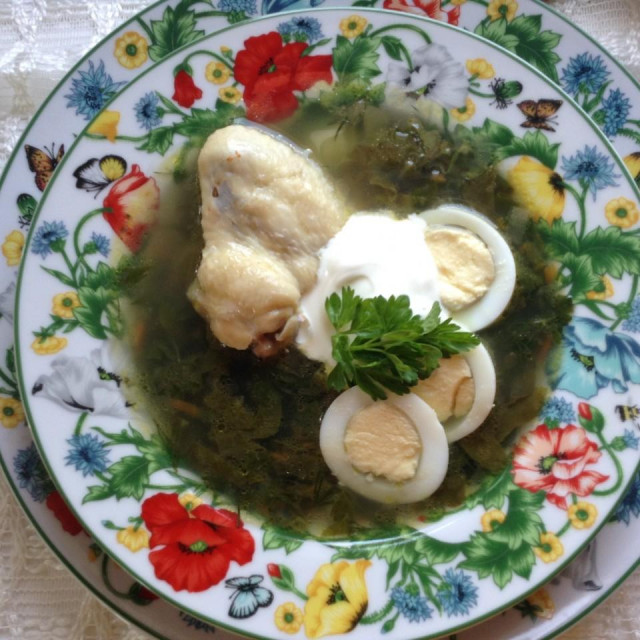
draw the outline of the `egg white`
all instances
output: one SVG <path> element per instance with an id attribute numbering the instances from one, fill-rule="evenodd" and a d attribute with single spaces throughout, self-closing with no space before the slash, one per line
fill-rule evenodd
<path id="1" fill-rule="evenodd" d="M 477 235 L 486 245 L 490 252 L 494 263 L 495 277 L 486 294 L 465 308 L 457 311 L 446 310 L 454 321 L 470 331 L 478 331 L 489 325 L 497 319 L 508 305 L 515 287 L 516 273 L 514 258 L 507 243 L 492 222 L 480 214 L 455 205 L 446 205 L 435 209 L 422 212 L 420 216 L 430 226 L 462 227 Z"/>
<path id="2" fill-rule="evenodd" d="M 387 400 L 379 401 L 392 403 L 412 420 L 421 440 L 422 448 L 415 476 L 404 483 L 392 483 L 384 478 L 359 472 L 351 464 L 347 455 L 344 443 L 346 429 L 350 418 L 375 401 L 358 387 L 352 387 L 336 398 L 324 415 L 320 430 L 320 447 L 326 463 L 340 482 L 362 496 L 378 502 L 390 504 L 400 504 L 420 501 L 434 493 L 443 481 L 447 471 L 449 454 L 448 444 L 444 429 L 433 410 L 415 394 L 399 396 L 390 394 Z"/>
<path id="3" fill-rule="evenodd" d="M 475 386 L 475 396 L 469 412 L 462 416 L 449 418 L 443 425 L 446 437 L 450 444 L 470 434 L 482 424 L 489 414 L 494 405 L 496 389 L 496 379 L 495 370 L 491 356 L 483 345 L 479 345 L 472 350 L 462 355 L 468 363 Z"/>

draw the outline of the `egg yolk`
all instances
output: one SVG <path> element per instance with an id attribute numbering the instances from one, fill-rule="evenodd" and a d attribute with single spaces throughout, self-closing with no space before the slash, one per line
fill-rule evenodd
<path id="1" fill-rule="evenodd" d="M 349 421 L 345 430 L 344 444 L 348 459 L 353 468 L 362 473 L 382 477 L 393 483 L 406 482 L 415 476 L 422 450 L 420 437 L 412 420 L 401 410 L 392 404 L 384 402 L 376 402 L 357 412 Z"/>
<path id="2" fill-rule="evenodd" d="M 475 397 L 475 385 L 470 368 L 465 358 L 459 354 L 448 358 L 441 359 L 438 368 L 427 378 L 419 382 L 411 391 L 417 395 L 435 411 L 439 421 L 444 422 L 452 417 L 460 417 L 466 415 L 470 410 Z"/>
<path id="3" fill-rule="evenodd" d="M 437 266 L 439 290 L 443 304 L 452 311 L 464 309 L 485 295 L 495 279 L 495 268 L 491 252 L 485 243 L 475 234 L 462 228 L 438 227 L 427 230 L 425 239 Z"/>

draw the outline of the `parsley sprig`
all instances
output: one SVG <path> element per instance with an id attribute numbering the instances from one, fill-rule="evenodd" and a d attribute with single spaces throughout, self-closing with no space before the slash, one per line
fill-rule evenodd
<path id="1" fill-rule="evenodd" d="M 386 390 L 399 395 L 406 394 L 421 379 L 427 378 L 438 366 L 441 358 L 468 351 L 480 343 L 474 334 L 464 331 L 449 318 L 440 321 L 440 306 L 436 301 L 426 317 L 415 315 L 411 309 L 409 297 L 404 295 L 385 298 L 381 296 L 363 299 L 349 287 L 344 287 L 340 294 L 334 293 L 325 300 L 325 309 L 336 332 L 332 337 L 332 355 L 337 364 L 329 374 L 328 383 L 331 388 L 340 391 L 356 384 L 375 400 L 387 398 Z"/>

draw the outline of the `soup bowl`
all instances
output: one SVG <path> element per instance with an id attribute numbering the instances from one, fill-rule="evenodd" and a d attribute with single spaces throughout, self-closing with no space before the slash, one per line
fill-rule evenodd
<path id="1" fill-rule="evenodd" d="M 604 524 L 637 470 L 635 386 L 640 382 L 640 348 L 637 343 L 638 191 L 605 137 L 571 100 L 538 72 L 496 46 L 450 26 L 407 15 L 360 8 L 300 11 L 242 23 L 186 46 L 143 73 L 98 114 L 65 154 L 34 216 L 17 287 L 15 344 L 20 388 L 34 437 L 49 471 L 83 527 L 136 579 L 170 602 L 200 618 L 245 636 L 279 638 L 303 632 L 310 638 L 348 633 L 356 639 L 383 633 L 393 638 L 436 637 L 478 622 L 524 598 L 568 564 Z M 538 264 L 540 288 L 557 297 L 524 296 L 524 314 L 532 308 L 532 322 L 518 327 L 522 351 L 497 364 L 498 386 L 522 368 L 538 404 L 496 406 L 508 428 L 501 438 L 478 435 L 460 446 L 472 460 L 483 457 L 484 472 L 458 468 L 457 498 L 395 512 L 368 505 L 373 517 L 344 521 L 344 503 L 333 503 L 333 512 L 295 509 L 307 498 L 295 492 L 273 518 L 268 490 L 283 483 L 246 463 L 239 469 L 236 450 L 247 446 L 239 430 L 230 433 L 209 474 L 204 435 L 181 438 L 202 415 L 233 407 L 238 394 L 224 386 L 213 409 L 166 391 L 202 378 L 198 365 L 167 338 L 180 333 L 188 286 L 178 289 L 201 250 L 195 158 L 211 133 L 233 124 L 266 127 L 314 149 L 312 155 L 349 199 L 367 203 L 371 193 L 392 195 L 391 205 L 418 212 L 450 201 L 476 208 L 487 216 L 509 203 L 496 225 L 502 234 L 520 238 L 516 292 L 527 284 L 522 264 Z M 381 148 L 377 131 L 399 121 L 404 137 L 416 130 L 450 162 L 416 201 L 405 202 L 395 174 L 371 173 L 367 163 Z M 258 394 L 263 366 L 204 339 L 220 358 L 242 358 L 238 379 L 246 380 L 256 425 L 272 395 Z M 548 300 L 567 311 L 555 334 L 525 351 Z M 238 476 L 248 476 L 258 499 L 232 493 L 230 482 Z M 139 316 L 140 282 L 152 283 L 156 290 Z M 299 369 L 281 379 L 281 387 L 300 385 Z M 302 418 L 313 399 L 301 394 L 296 401 Z M 487 344 L 495 353 L 506 333 L 498 332 Z M 492 172 L 491 189 L 483 189 L 481 168 Z M 268 433 L 285 448 L 290 433 Z M 469 156 L 462 175 L 447 171 Z"/>

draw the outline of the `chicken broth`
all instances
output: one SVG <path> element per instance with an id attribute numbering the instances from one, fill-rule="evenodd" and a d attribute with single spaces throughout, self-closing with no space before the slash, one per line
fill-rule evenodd
<path id="1" fill-rule="evenodd" d="M 184 293 L 192 284 L 203 246 L 194 156 L 188 156 L 180 180 L 170 177 L 164 187 L 160 221 L 130 265 L 132 277 L 127 325 L 137 371 L 133 381 L 178 464 L 195 470 L 219 499 L 287 529 L 306 532 L 313 520 L 313 531 L 324 536 L 346 535 L 363 526 L 377 527 L 438 516 L 448 507 L 459 505 L 484 473 L 500 471 L 508 461 L 510 437 L 515 429 L 536 416 L 547 392 L 538 386 L 540 365 L 547 348 L 558 339 L 570 313 L 570 301 L 545 281 L 542 243 L 528 217 L 513 206 L 510 189 L 490 161 L 492 149 L 471 137 L 443 132 L 436 127 L 397 118 L 382 110 L 369 107 L 364 114 L 336 113 L 316 108 L 304 108 L 278 130 L 303 147 L 308 147 L 353 210 L 391 209 L 400 216 L 454 201 L 477 210 L 494 221 L 510 245 L 516 260 L 517 280 L 511 302 L 498 321 L 477 334 L 492 354 L 497 375 L 496 406 L 480 429 L 450 446 L 449 468 L 442 486 L 429 498 L 413 505 L 389 507 L 368 502 L 338 484 L 324 461 L 318 443 L 319 421 L 337 394 L 328 388 L 325 367 L 291 347 L 272 358 L 260 359 L 251 352 L 222 347 Z"/>

